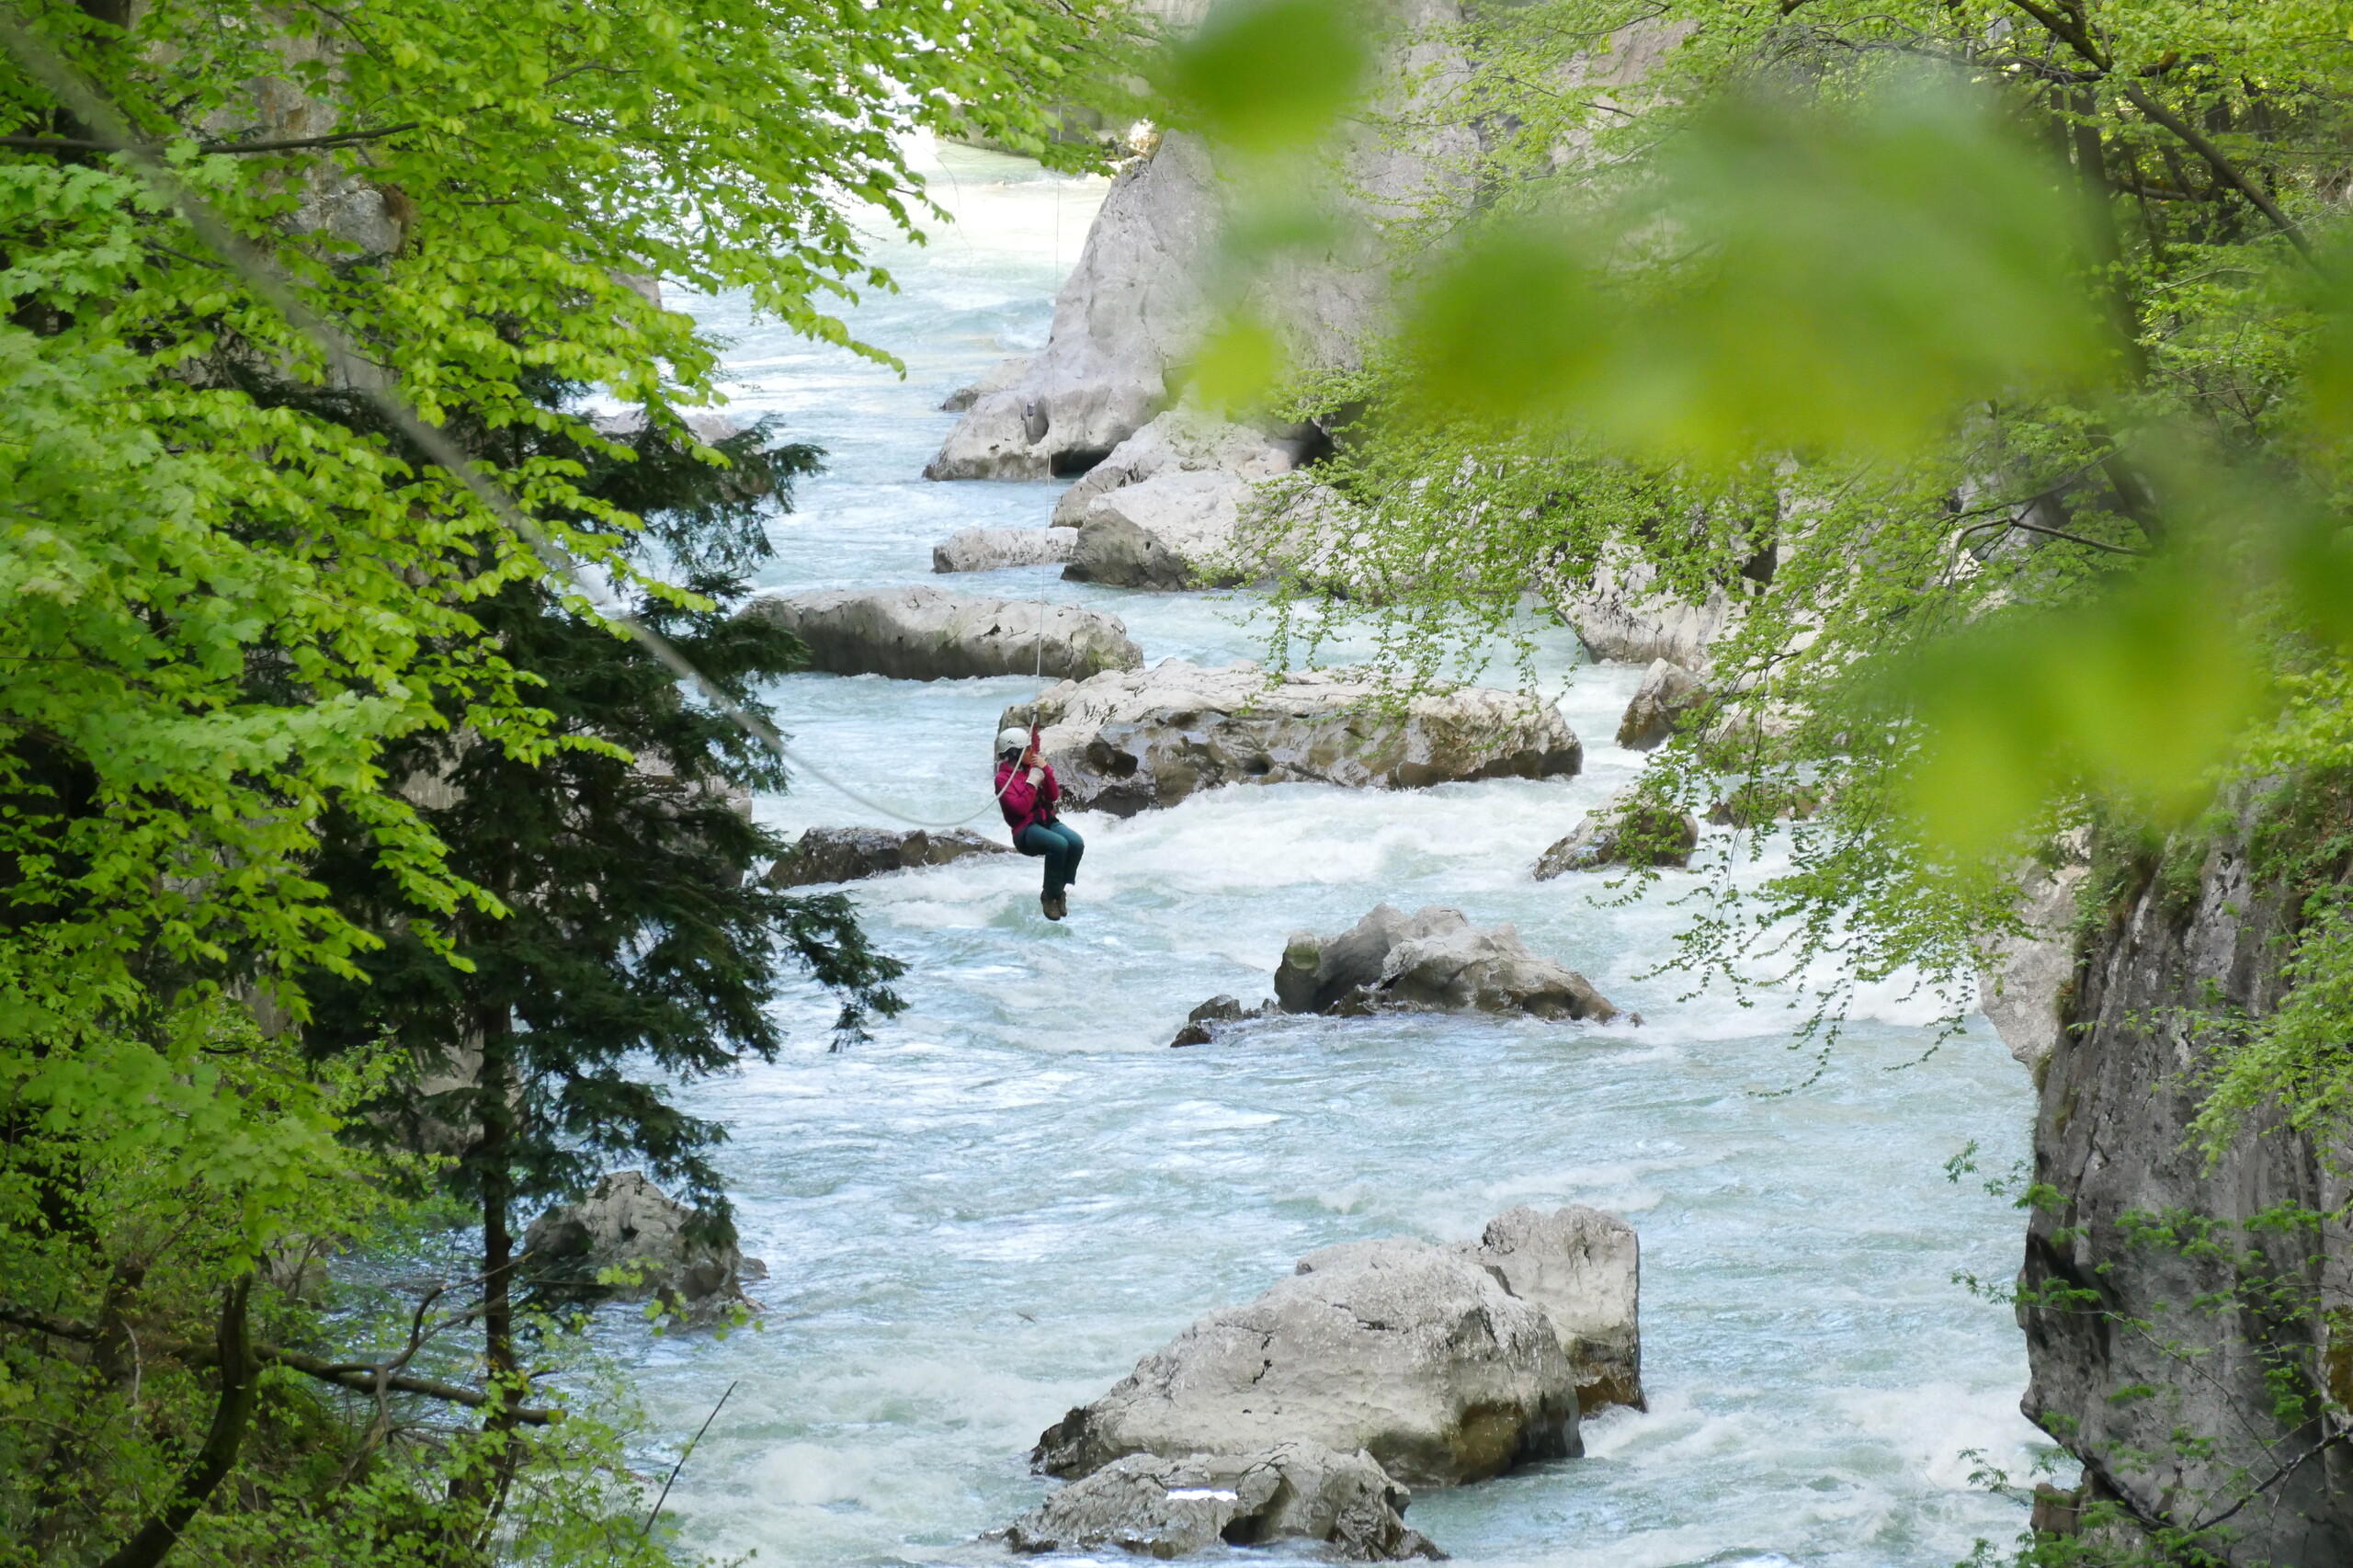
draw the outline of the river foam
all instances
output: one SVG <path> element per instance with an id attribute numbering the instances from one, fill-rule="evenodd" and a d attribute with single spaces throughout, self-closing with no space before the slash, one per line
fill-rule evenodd
<path id="1" fill-rule="evenodd" d="M 1540 637 L 1537 674 L 1588 745 L 1588 771 L 1571 782 L 1489 781 L 1411 793 L 1356 793 L 1304 785 L 1227 789 L 1126 821 L 1078 817 L 1090 846 L 1066 925 L 1040 918 L 1035 862 L 991 858 L 855 886 L 874 938 L 910 961 L 909 1011 L 847 1051 L 827 1053 L 824 997 L 793 997 L 788 1057 L 681 1096 L 735 1130 L 722 1161 L 739 1199 L 745 1249 L 769 1262 L 761 1332 L 656 1338 L 617 1311 L 604 1338 L 636 1373 L 665 1460 L 735 1379 L 742 1381 L 671 1494 L 690 1548 L 792 1566 L 992 1558 L 972 1538 L 1043 1494 L 1024 1460 L 1040 1427 L 1102 1390 L 1203 1310 L 1256 1294 L 1314 1246 L 1392 1233 L 1458 1240 L 1514 1203 L 1589 1202 L 1628 1215 L 1643 1233 L 1645 1413 L 1608 1411 L 1586 1424 L 1586 1458 L 1414 1500 L 1410 1519 L 1464 1562 L 1627 1568 L 1796 1564 L 1938 1567 L 2024 1524 L 2019 1507 L 1971 1487 L 1969 1449 L 2020 1473 L 2035 1435 L 2016 1413 L 2025 1350 L 2008 1313 L 1952 1284 L 1956 1272 L 2006 1278 L 2019 1252 L 2019 1216 L 1940 1166 L 1972 1139 L 1993 1170 L 2025 1153 L 2031 1088 L 1983 1023 L 1912 1069 L 1932 1035 L 1928 1007 L 1892 989 L 1871 994 L 1829 1070 L 1814 1084 L 1777 998 L 1749 1009 L 1646 973 L 1666 950 L 1687 878 L 1619 908 L 1588 878 L 1534 883 L 1533 858 L 1641 764 L 1608 742 L 1639 671 L 1591 667 L 1557 631 Z M 884 247 L 904 292 L 860 304 L 853 326 L 907 362 L 907 379 L 750 322 L 733 301 L 686 301 L 732 337 L 738 401 L 834 454 L 776 530 L 769 585 L 853 585 L 928 581 L 928 547 L 957 527 L 1042 525 L 1056 485 L 922 483 L 917 472 L 953 421 L 938 401 L 1001 356 L 1035 349 L 1103 182 L 1056 180 L 1014 160 L 953 149 L 931 158 L 938 195 L 965 220 L 924 249 Z M 1208 1049 L 1164 1049 L 1189 1006 L 1218 992 L 1259 998 L 1290 930 L 1340 928 L 1381 902 L 1456 904 L 1577 967 L 1648 1022 L 1598 1027 L 1430 1017 L 1274 1020 Z M 772 693 L 796 744 L 828 770 L 922 818 L 984 807 L 986 749 L 999 707 L 1033 690 L 1023 678 L 921 684 L 806 676 Z M 1147 654 L 1220 661 L 1260 651 L 1247 595 L 1147 596 L 1081 585 L 1037 568 L 946 580 L 957 589 L 1099 604 L 1121 614 Z M 779 826 L 877 822 L 873 812 L 808 780 L 758 809 Z"/>

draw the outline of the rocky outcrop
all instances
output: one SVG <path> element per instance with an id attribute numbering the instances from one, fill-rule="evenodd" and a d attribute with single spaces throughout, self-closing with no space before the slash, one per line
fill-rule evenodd
<path id="1" fill-rule="evenodd" d="M 1078 540 L 1066 529 L 1024 528 L 971 528 L 959 530 L 933 547 L 933 570 L 937 574 L 996 570 L 1030 565 L 1064 563 L 1071 560 Z"/>
<path id="2" fill-rule="evenodd" d="M 793 631 L 810 650 L 811 669 L 840 675 L 876 674 L 902 679 L 928 680 L 1030 674 L 1041 666 L 1044 675 L 1083 680 L 1107 671 L 1135 670 L 1142 656 L 1117 616 L 1030 600 L 963 597 L 925 585 L 877 591 L 835 590 L 756 596 L 739 614 L 768 619 Z"/>
<path id="3" fill-rule="evenodd" d="M 1618 1011 L 1584 976 L 1527 949 L 1512 926 L 1474 928 L 1459 909 L 1427 906 L 1410 916 L 1384 903 L 1347 931 L 1327 938 L 1304 930 L 1290 937 L 1274 979 L 1278 1002 L 1286 1012 L 1354 1014 L 1389 1007 L 1525 1015 L 1546 1018 L 1609 1021 Z"/>
<path id="4" fill-rule="evenodd" d="M 1742 609 L 1739 599 L 1721 585 L 1712 587 L 1703 601 L 1694 604 L 1658 586 L 1656 570 L 1646 562 L 1605 560 L 1585 578 L 1556 583 L 1552 594 L 1555 610 L 1597 661 L 1649 665 L 1661 659 L 1704 676 L 1711 665 L 1710 647 L 1736 625 Z"/>
<path id="5" fill-rule="evenodd" d="M 674 1311 L 705 1313 L 743 1300 L 743 1281 L 765 1277 L 766 1267 L 730 1244 L 717 1244 L 692 1235 L 694 1211 L 666 1196 L 640 1172 L 625 1171 L 606 1176 L 586 1200 L 551 1209 L 530 1223 L 524 1237 L 523 1270 L 533 1279 L 629 1301 L 658 1297 Z M 597 1278 L 601 1270 L 631 1270 L 635 1282 L 607 1284 Z"/>
<path id="6" fill-rule="evenodd" d="M 1014 854 L 1014 850 L 968 829 L 901 831 L 857 827 L 812 827 L 773 865 L 765 878 L 769 886 L 783 889 L 860 880 L 903 869 L 942 865 L 974 855 Z"/>
<path id="7" fill-rule="evenodd" d="M 1349 1453 L 1363 1449 L 1390 1475 L 1411 1485 L 1460 1483 L 1495 1475 L 1520 1462 L 1581 1453 L 1574 1373 L 1543 1310 L 1513 1295 L 1496 1276 L 1453 1250 L 1407 1239 L 1351 1243 L 1309 1255 L 1294 1273 L 1249 1303 L 1208 1312 L 1093 1403 L 1072 1411 L 1041 1436 L 1032 1461 L 1051 1474 L 1083 1477 L 1130 1455 L 1248 1455 L 1293 1440 Z"/>
<path id="8" fill-rule="evenodd" d="M 1105 460 L 1078 480 L 1056 502 L 1051 519 L 1055 527 L 1073 528 L 1082 527 L 1094 505 L 1118 490 L 1178 473 L 1216 473 L 1229 476 L 1246 484 L 1286 473 L 1297 463 L 1299 444 L 1276 440 L 1261 432 L 1186 406 L 1164 411 L 1113 449 Z"/>
<path id="9" fill-rule="evenodd" d="M 1547 881 L 1571 871 L 1593 870 L 1610 866 L 1687 868 L 1699 841 L 1699 823 L 1690 813 L 1641 801 L 1636 785 L 1618 790 L 1603 806 L 1588 813 L 1573 833 L 1546 848 L 1532 869 L 1536 881 Z"/>
<path id="10" fill-rule="evenodd" d="M 1108 1464 L 1051 1495 L 1038 1508 L 988 1537 L 1018 1552 L 1084 1551 L 1113 1547 L 1133 1555 L 1167 1559 L 1229 1545 L 1256 1545 L 1285 1539 L 1324 1542 L 1330 1557 L 1343 1561 L 1375 1562 L 1445 1556 L 1429 1540 L 1405 1524 L 1402 1517 L 1410 1496 L 1367 1452 L 1340 1453 L 1314 1443 L 1293 1441 L 1243 1455 L 1192 1454 L 1175 1459 L 1135 1453 Z"/>
<path id="11" fill-rule="evenodd" d="M 1154 155 L 1120 173 L 1099 209 L 1075 268 L 1057 297 L 1048 346 L 1008 387 L 978 396 L 924 472 L 932 479 L 1030 479 L 1085 472 L 1174 401 L 1173 374 L 1199 349 L 1217 317 L 1205 286 L 1215 274 L 1222 216 L 1220 180 L 1202 142 L 1188 134 L 1164 134 Z M 1283 333 L 1294 364 L 1307 369 L 1353 367 L 1361 345 L 1381 330 L 1392 265 L 1369 236 L 1362 243 L 1336 244 L 1315 264 L 1272 267 L 1245 291 L 1244 303 Z M 1368 221 L 1410 217 L 1450 193 L 1467 200 L 1477 133 L 1433 114 L 1425 133 L 1412 140 L 1369 134 L 1347 152 L 1334 199 Z M 1457 88 L 1468 71 L 1457 43 L 1442 31 L 1462 21 L 1457 0 L 1387 0 L 1401 26 L 1388 76 L 1396 93 L 1430 98 Z"/>
<path id="12" fill-rule="evenodd" d="M 2257 877 L 2252 866 L 2253 813 L 2203 845 L 2172 845 L 2173 867 L 2146 862 L 2086 943 L 2040 1086 L 2032 1176 L 2052 1197 L 2032 1210 L 2019 1283 L 2031 1378 L 2021 1408 L 2086 1466 L 2083 1501 L 2111 1501 L 2145 1527 L 2216 1526 L 2201 1544 L 2221 1562 L 2309 1565 L 2353 1562 L 2353 1461 L 2337 1413 L 2353 1404 L 2353 1366 L 2345 1325 L 2353 1320 L 2353 1241 L 2338 1214 L 2348 1197 L 2342 1153 L 2267 1114 L 2210 1165 L 2188 1133 L 2199 1107 L 2202 1042 L 2275 1011 L 2286 991 L 2284 938 L 2301 915 L 2303 900 Z M 2314 842 L 2324 828 L 2305 826 L 2296 842 Z"/>
<path id="13" fill-rule="evenodd" d="M 1779 821 L 1795 821 L 1812 818 L 1824 805 L 1824 800 L 1813 787 L 1775 779 L 1751 778 L 1711 803 L 1706 819 L 1710 824 L 1748 830 Z"/>
<path id="14" fill-rule="evenodd" d="M 924 472 L 931 480 L 1034 480 L 1086 471 L 1172 401 L 1165 376 L 1200 343 L 1211 318 L 1201 283 L 1217 240 L 1218 204 L 1207 150 L 1196 138 L 1175 131 L 1163 136 L 1154 154 L 1120 173 L 1097 214 L 1075 267 L 1056 298 L 1048 347 L 1003 389 L 981 392 Z"/>
<path id="15" fill-rule="evenodd" d="M 1227 1026 L 1279 1013 L 1281 1009 L 1274 1003 L 1264 1003 L 1255 1007 L 1246 1007 L 1236 998 L 1229 994 L 1220 994 L 1198 1006 L 1188 1013 L 1186 1023 L 1170 1043 L 1172 1049 L 1213 1043 Z"/>
<path id="16" fill-rule="evenodd" d="M 1121 814 L 1175 804 L 1199 790 L 1227 784 L 1315 781 L 1357 788 L 1417 788 L 1462 778 L 1572 777 L 1582 766 L 1582 747 L 1555 709 L 1512 693 L 1481 687 L 1445 687 L 1414 697 L 1400 713 L 1385 709 L 1378 682 L 1350 670 L 1295 671 L 1273 677 L 1246 661 L 1211 670 L 1172 658 L 1147 670 L 1058 684 L 1034 702 L 1005 709 L 999 727 L 1040 723 L 1043 754 L 1056 769 L 1071 806 Z"/>
<path id="17" fill-rule="evenodd" d="M 1547 1212 L 1523 1206 L 1489 1221 L 1480 1241 L 1461 1249 L 1476 1263 L 1496 1272 L 1513 1296 L 1542 1308 L 1576 1374 L 1581 1414 L 1588 1415 L 1606 1403 L 1647 1408 L 1642 1387 L 1639 1319 L 1640 1253 L 1638 1233 L 1626 1221 L 1580 1204 Z"/>
<path id="18" fill-rule="evenodd" d="M 1654 660 L 1623 715 L 1616 737 L 1619 746 L 1647 752 L 1665 743 L 1676 731 L 1686 717 L 1704 707 L 1711 696 L 1707 684 L 1680 665 L 1663 658 Z"/>
<path id="19" fill-rule="evenodd" d="M 2078 891 L 2089 871 L 2088 835 L 2078 831 L 2053 844 L 2052 861 L 2029 860 L 2020 869 L 2018 914 L 2026 934 L 2001 938 L 1988 954 L 1989 963 L 1977 976 L 1978 1004 L 2015 1058 L 2040 1080 L 2059 1040 L 2063 993 L 2075 976 L 2076 941 L 2075 928 Z"/>

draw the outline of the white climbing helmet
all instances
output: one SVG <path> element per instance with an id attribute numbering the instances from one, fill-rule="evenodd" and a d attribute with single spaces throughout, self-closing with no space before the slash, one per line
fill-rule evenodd
<path id="1" fill-rule="evenodd" d="M 1026 748 L 1029 743 L 1029 731 L 1017 727 L 1007 727 L 1000 732 L 997 737 L 997 753 L 1001 756 L 1008 753 L 1017 755 Z"/>

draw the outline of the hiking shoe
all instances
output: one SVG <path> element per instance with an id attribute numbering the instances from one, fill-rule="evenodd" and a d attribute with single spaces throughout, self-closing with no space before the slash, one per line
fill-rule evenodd
<path id="1" fill-rule="evenodd" d="M 1067 903 L 1065 894 L 1051 892 L 1041 892 L 1040 903 L 1042 913 L 1050 921 L 1059 921 L 1064 918 L 1067 912 Z"/>

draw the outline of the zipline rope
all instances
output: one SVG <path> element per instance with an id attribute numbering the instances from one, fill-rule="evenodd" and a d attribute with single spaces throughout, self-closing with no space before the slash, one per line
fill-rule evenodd
<path id="1" fill-rule="evenodd" d="M 985 813 L 989 806 L 956 821 L 936 822 L 901 812 L 833 777 L 792 750 L 772 725 L 734 700 L 668 641 L 585 574 L 567 551 L 548 536 L 439 429 L 427 424 L 390 385 L 357 388 L 381 414 L 527 543 L 549 573 L 564 580 L 597 618 L 623 631 L 747 734 L 787 763 L 864 806 L 893 820 L 924 828 L 958 828 Z M 356 345 L 339 327 L 306 304 L 271 262 L 226 224 L 203 199 L 180 181 L 150 146 L 141 143 L 115 105 L 74 73 L 71 65 L 28 28 L 13 6 L 0 6 L 0 43 L 86 126 L 113 142 L 151 187 L 179 212 L 198 235 L 295 328 L 324 353 L 330 365 L 365 362 Z M 1040 590 L 1035 676 L 1041 679 L 1045 599 Z"/>

